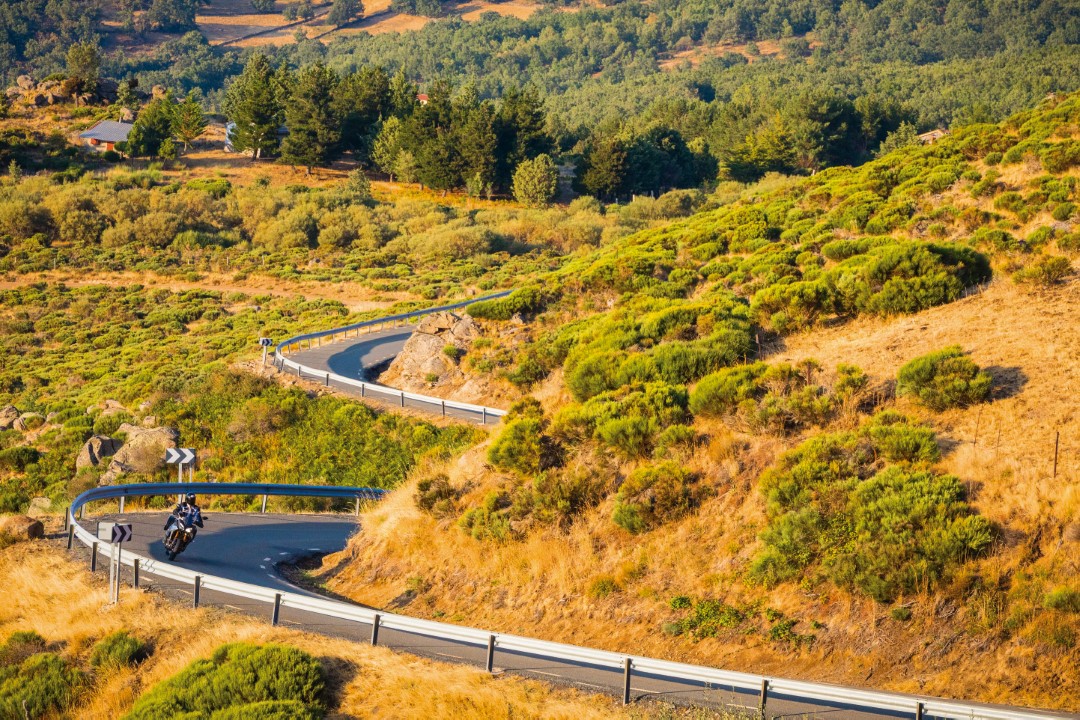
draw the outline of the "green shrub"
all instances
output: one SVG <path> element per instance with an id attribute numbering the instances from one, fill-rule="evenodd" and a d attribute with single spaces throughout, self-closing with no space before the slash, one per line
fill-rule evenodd
<path id="1" fill-rule="evenodd" d="M 0 671 L 0 718 L 39 718 L 53 716 L 69 707 L 85 683 L 85 677 L 81 671 L 72 667 L 61 657 L 49 652 L 40 652 L 25 659 L 18 667 Z"/>
<path id="2" fill-rule="evenodd" d="M 967 357 L 959 346 L 952 346 L 911 360 L 900 369 L 898 376 L 897 394 L 912 396 L 928 407 L 938 412 L 951 408 L 963 407 L 986 400 L 991 390 L 992 378 Z"/>
<path id="3" fill-rule="evenodd" d="M 1027 283 L 1046 288 L 1059 284 L 1073 273 L 1072 265 L 1067 257 L 1051 255 L 1041 255 L 1013 275 L 1014 281 L 1018 283 Z"/>
<path id="4" fill-rule="evenodd" d="M 452 360 L 457 361 L 464 356 L 465 352 L 463 349 L 451 344 L 448 344 L 443 347 L 443 354 Z"/>
<path id="5" fill-rule="evenodd" d="M 698 499 L 694 485 L 697 479 L 675 463 L 671 461 L 639 468 L 624 480 L 616 496 L 613 520 L 617 525 L 634 534 L 645 532 L 687 514 L 696 506 Z"/>
<path id="6" fill-rule="evenodd" d="M 622 590 L 615 578 L 610 575 L 605 574 L 597 577 L 591 582 L 587 590 L 589 597 L 596 599 L 602 599 Z"/>
<path id="7" fill-rule="evenodd" d="M 505 321 L 510 319 L 516 314 L 531 315 L 542 309 L 544 305 L 544 298 L 540 288 L 526 287 L 514 291 L 508 296 L 504 298 L 473 303 L 467 307 L 468 314 L 476 318 Z"/>
<path id="8" fill-rule="evenodd" d="M 1080 613 L 1080 591 L 1069 588 L 1057 588 L 1046 595 L 1044 602 L 1046 607 L 1071 613 Z"/>
<path id="9" fill-rule="evenodd" d="M 125 631 L 121 630 L 106 636 L 94 645 L 90 658 L 90 665 L 96 668 L 129 666 L 139 662 L 148 656 L 149 650 L 145 643 Z"/>
<path id="10" fill-rule="evenodd" d="M 934 586 L 946 578 L 957 565 L 988 550 L 994 536 L 986 519 L 974 514 L 964 500 L 963 486 L 956 478 L 926 469 L 935 454 L 927 450 L 913 453 L 915 460 L 891 465 L 885 463 L 886 450 L 872 432 L 879 426 L 896 427 L 908 424 L 894 415 L 880 417 L 858 432 L 823 435 L 810 439 L 782 457 L 776 466 L 764 474 L 759 487 L 765 498 L 768 524 L 760 536 L 766 548 L 755 557 L 749 576 L 768 584 L 797 577 L 802 571 L 814 568 L 840 586 L 854 588 L 881 602 L 891 601 L 896 595 Z"/>
<path id="11" fill-rule="evenodd" d="M 480 506 L 472 508 L 465 512 L 459 520 L 459 526 L 477 540 L 486 540 L 498 542 L 508 541 L 513 535 L 511 530 L 508 510 L 513 505 L 508 495 L 502 492 L 492 492 L 485 496 Z"/>
<path id="12" fill-rule="evenodd" d="M 42 636 L 33 631 L 18 631 L 11 635 L 0 649 L 0 667 L 17 666 L 33 655 L 44 652 L 47 648 L 47 642 Z"/>
<path id="13" fill-rule="evenodd" d="M 544 443 L 543 434 L 545 423 L 540 419 L 533 417 L 526 417 L 512 420 L 506 423 L 499 435 L 489 448 L 487 457 L 489 462 L 500 469 L 509 470 L 525 475 L 535 474 L 542 469 L 544 462 Z"/>
<path id="14" fill-rule="evenodd" d="M 686 609 L 691 607 L 692 603 L 690 597 L 685 595 L 679 595 L 671 598 L 669 604 L 672 610 Z"/>
<path id="15" fill-rule="evenodd" d="M 899 606 L 891 609 L 890 612 L 890 617 L 894 620 L 900 622 L 905 622 L 911 619 L 912 615 L 912 612 L 910 608 L 905 606 Z"/>
<path id="16" fill-rule="evenodd" d="M 1062 202 L 1056 206 L 1052 212 L 1052 217 L 1056 220 L 1062 222 L 1068 221 L 1076 212 L 1077 205 L 1072 202 Z"/>
<path id="17" fill-rule="evenodd" d="M 140 698 L 125 717 L 132 720 L 182 716 L 186 713 L 202 716 L 233 718 L 245 717 L 280 718 L 286 710 L 296 713 L 291 717 L 318 718 L 323 716 L 325 683 L 322 667 L 316 659 L 295 648 L 271 644 L 259 646 L 237 643 L 221 646 L 209 659 L 197 660 L 180 673 L 154 687 Z M 266 703 L 292 703 L 284 705 L 275 705 Z"/>
<path id="18" fill-rule="evenodd" d="M 0 467 L 19 472 L 25 471 L 29 465 L 37 463 L 41 459 L 41 454 L 36 448 L 28 446 L 16 446 L 0 451 Z"/>

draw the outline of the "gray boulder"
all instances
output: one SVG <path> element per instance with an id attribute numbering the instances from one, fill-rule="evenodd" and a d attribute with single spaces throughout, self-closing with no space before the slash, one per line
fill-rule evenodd
<path id="1" fill-rule="evenodd" d="M 18 87 L 24 90 L 30 90 L 35 87 L 35 83 L 31 76 L 27 75 L 19 75 L 16 81 Z"/>
<path id="2" fill-rule="evenodd" d="M 83 446 L 76 459 L 76 469 L 80 470 L 87 467 L 96 467 L 106 458 L 114 456 L 122 445 L 120 441 L 103 435 L 94 435 Z"/>
<path id="3" fill-rule="evenodd" d="M 15 422 L 21 415 L 20 411 L 15 407 L 11 405 L 0 408 L 0 430 L 10 429 Z"/>
<path id="4" fill-rule="evenodd" d="M 99 480 L 102 485 L 113 484 L 119 476 L 130 472 L 145 473 L 153 472 L 164 466 L 164 458 L 167 449 L 177 447 L 179 433 L 176 429 L 164 427 L 141 427 L 124 422 L 116 431 L 125 435 L 127 440 L 113 456 L 106 471 Z"/>
<path id="5" fill-rule="evenodd" d="M 13 423 L 11 427 L 21 432 L 24 432 L 30 429 L 35 429 L 44 423 L 44 417 L 38 413 L 30 412 L 21 414 Z"/>

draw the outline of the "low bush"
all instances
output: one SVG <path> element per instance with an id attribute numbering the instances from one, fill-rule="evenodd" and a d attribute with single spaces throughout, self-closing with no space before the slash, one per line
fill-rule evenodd
<path id="1" fill-rule="evenodd" d="M 632 533 L 637 534 L 656 528 L 662 524 L 679 518 L 691 512 L 698 502 L 698 494 L 695 487 L 696 478 L 674 462 L 664 462 L 657 465 L 641 467 L 629 475 L 619 488 L 612 517 L 615 524 Z"/>
<path id="2" fill-rule="evenodd" d="M 1046 595 L 1044 602 L 1046 607 L 1071 613 L 1080 613 L 1080 591 L 1065 587 L 1055 589 Z"/>
<path id="3" fill-rule="evenodd" d="M 898 376 L 897 394 L 912 396 L 928 407 L 938 412 L 951 408 L 963 407 L 983 401 L 988 397 L 992 384 L 992 378 L 967 357 L 959 346 L 952 346 L 911 360 L 900 369 Z"/>
<path id="4" fill-rule="evenodd" d="M 749 577 L 769 584 L 797 577 L 801 573 L 830 579 L 839 586 L 854 588 L 883 603 L 901 594 L 939 585 L 961 563 L 988 550 L 994 535 L 991 525 L 966 504 L 962 484 L 953 476 L 937 474 L 928 468 L 937 453 L 909 422 L 893 413 L 877 417 L 858 432 L 823 435 L 811 439 L 783 456 L 775 467 L 764 474 L 759 487 L 765 498 L 768 525 L 761 535 L 765 548 L 754 560 Z M 881 442 L 884 437 L 907 450 L 896 455 L 898 463 L 889 464 L 889 442 Z M 907 442 L 893 442 L 898 430 L 907 430 Z M 881 427 L 892 428 L 891 434 L 878 432 Z"/>
<path id="5" fill-rule="evenodd" d="M 44 652 L 47 648 L 47 642 L 42 636 L 33 631 L 18 631 L 11 635 L 0 649 L 0 667 L 17 666 L 33 655 Z"/>
<path id="6" fill-rule="evenodd" d="M 149 648 L 144 642 L 126 632 L 121 630 L 107 636 L 94 645 L 90 658 L 90 665 L 96 668 L 121 667 L 135 664 L 146 658 L 149 654 Z"/>
<path id="7" fill-rule="evenodd" d="M 453 514 L 456 509 L 456 500 L 460 497 L 461 493 L 458 489 L 451 485 L 448 478 L 445 474 L 439 474 L 432 477 L 421 479 L 418 483 L 415 498 L 416 503 L 419 508 L 437 517 L 443 517 Z"/>
<path id="8" fill-rule="evenodd" d="M 208 659 L 197 660 L 180 673 L 154 687 L 140 698 L 125 717 L 129 720 L 152 719 L 185 716 L 224 718 L 321 718 L 324 713 L 325 682 L 321 665 L 315 658 L 295 648 L 271 644 L 259 646 L 242 643 L 223 645 Z"/>
<path id="9" fill-rule="evenodd" d="M 505 298 L 477 302 L 468 306 L 467 310 L 468 314 L 475 318 L 505 321 L 511 319 L 515 314 L 530 315 L 542 309 L 545 301 L 541 289 L 533 287 L 526 287 L 514 291 Z"/>
<path id="10" fill-rule="evenodd" d="M 39 718 L 55 716 L 69 707 L 87 680 L 83 673 L 55 653 L 39 652 L 25 659 L 17 666 L 11 666 L 0 669 L 0 718 Z"/>
<path id="11" fill-rule="evenodd" d="M 1020 270 L 1013 274 L 1013 280 L 1018 283 L 1029 284 L 1045 288 L 1059 284 L 1073 273 L 1072 265 L 1068 258 L 1051 255 L 1041 255 Z"/>

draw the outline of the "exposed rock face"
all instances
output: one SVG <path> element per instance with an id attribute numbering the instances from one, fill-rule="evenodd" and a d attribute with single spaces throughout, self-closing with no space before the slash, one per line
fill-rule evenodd
<path id="1" fill-rule="evenodd" d="M 31 76 L 27 75 L 21 75 L 17 78 L 16 83 L 18 87 L 24 90 L 28 90 L 34 88 L 35 84 Z"/>
<path id="2" fill-rule="evenodd" d="M 20 515 L 0 517 L 0 534 L 19 540 L 26 540 L 44 537 L 44 526 L 42 522 L 31 517 Z"/>
<path id="3" fill-rule="evenodd" d="M 176 448 L 179 436 L 178 430 L 163 427 L 149 428 L 136 426 L 125 422 L 118 429 L 118 433 L 126 434 L 127 440 L 115 453 L 106 471 L 101 478 L 99 484 L 104 485 L 113 484 L 120 475 L 131 472 L 145 473 L 154 471 L 163 466 L 165 453 L 168 448 Z"/>
<path id="4" fill-rule="evenodd" d="M 470 343 L 479 336 L 479 328 L 471 317 L 445 312 L 426 316 L 419 322 L 416 330 L 405 344 L 402 351 L 392 362 L 389 369 L 380 376 L 379 382 L 396 387 L 411 389 L 430 385 L 429 376 L 439 375 L 439 381 L 462 381 L 465 377 L 454 360 L 443 350 L 448 346 L 453 346 L 464 353 Z"/>
<path id="5" fill-rule="evenodd" d="M 93 435 L 84 445 L 76 459 L 76 469 L 80 470 L 87 467 L 97 466 L 106 458 L 114 456 L 123 444 L 119 441 L 104 435 Z"/>
<path id="6" fill-rule="evenodd" d="M 10 429 L 21 414 L 19 410 L 13 406 L 10 405 L 0 408 L 0 429 Z"/>

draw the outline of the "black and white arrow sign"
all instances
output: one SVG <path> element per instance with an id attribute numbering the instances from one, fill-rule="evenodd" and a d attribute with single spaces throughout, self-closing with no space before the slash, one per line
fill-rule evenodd
<path id="1" fill-rule="evenodd" d="M 274 344 L 271 338 L 263 337 L 259 339 L 259 345 L 262 347 L 268 347 Z"/>
<path id="2" fill-rule="evenodd" d="M 114 544 L 128 542 L 132 540 L 133 535 L 132 524 L 121 524 L 117 523 L 112 526 L 111 535 L 111 542 Z"/>
<path id="3" fill-rule="evenodd" d="M 196 456 L 194 451 L 189 448 L 182 448 L 176 449 L 172 448 L 168 448 L 166 452 L 166 463 L 173 464 L 179 463 L 183 465 L 189 465 L 195 461 Z"/>

